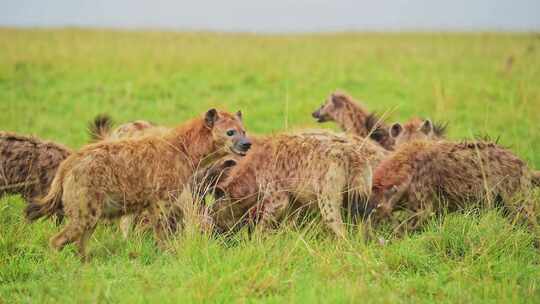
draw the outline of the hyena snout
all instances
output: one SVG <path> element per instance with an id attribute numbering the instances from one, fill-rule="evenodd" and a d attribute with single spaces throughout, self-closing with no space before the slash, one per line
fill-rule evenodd
<path id="1" fill-rule="evenodd" d="M 322 107 L 312 113 L 312 116 L 317 122 L 322 123 L 327 122 L 329 119 L 328 114 L 324 111 Z"/>
<path id="2" fill-rule="evenodd" d="M 240 154 L 244 154 L 250 149 L 252 144 L 250 140 L 247 138 L 240 138 L 234 145 L 234 150 L 240 153 Z"/>

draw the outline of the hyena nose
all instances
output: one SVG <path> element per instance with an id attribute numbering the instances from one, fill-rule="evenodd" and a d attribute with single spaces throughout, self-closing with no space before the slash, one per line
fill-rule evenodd
<path id="1" fill-rule="evenodd" d="M 241 149 L 244 151 L 248 151 L 250 148 L 252 144 L 250 143 L 252 142 L 244 142 L 240 144 Z"/>
<path id="2" fill-rule="evenodd" d="M 319 118 L 320 114 L 318 109 L 317 111 L 315 111 L 312 113 L 312 117 L 315 118 Z"/>
<path id="3" fill-rule="evenodd" d="M 252 143 L 251 142 L 248 138 L 241 138 L 236 144 L 237 148 L 242 151 L 244 152 L 248 151 L 251 147 Z"/>

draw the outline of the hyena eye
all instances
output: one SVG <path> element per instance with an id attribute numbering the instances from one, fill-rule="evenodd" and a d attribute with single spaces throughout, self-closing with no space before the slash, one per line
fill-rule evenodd
<path id="1" fill-rule="evenodd" d="M 227 136 L 233 136 L 236 132 L 237 131 L 230 129 L 232 130 L 229 130 L 226 132 Z"/>

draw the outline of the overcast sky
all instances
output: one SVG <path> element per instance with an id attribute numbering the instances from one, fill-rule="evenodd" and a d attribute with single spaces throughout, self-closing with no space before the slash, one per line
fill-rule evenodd
<path id="1" fill-rule="evenodd" d="M 448 30 L 467 31 L 471 30 L 540 31 L 540 0 L 456 0 L 450 1 L 428 0 L 374 0 L 370 1 L 354 0 L 213 0 L 186 1 L 176 0 L 0 0 L 0 26 L 81 26 L 125 28 L 160 28 L 178 30 L 203 30 L 269 32 L 299 32 L 357 30 Z"/>

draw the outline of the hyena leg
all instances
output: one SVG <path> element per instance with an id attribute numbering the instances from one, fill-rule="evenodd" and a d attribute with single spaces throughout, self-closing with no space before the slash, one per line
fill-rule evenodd
<path id="1" fill-rule="evenodd" d="M 322 219 L 334 234 L 341 238 L 346 238 L 346 232 L 342 217 L 341 210 L 343 203 L 343 195 L 344 185 L 347 185 L 346 175 L 346 170 L 336 165 L 331 165 L 325 175 L 319 186 L 321 187 L 317 200 Z"/>
<path id="2" fill-rule="evenodd" d="M 130 233 L 131 229 L 133 225 L 135 215 L 131 214 L 127 215 L 125 215 L 120 218 L 119 225 L 121 231 L 124 239 L 127 239 Z"/>
<path id="3" fill-rule="evenodd" d="M 410 194 L 408 200 L 408 210 L 413 212 L 413 214 L 403 225 L 399 225 L 394 231 L 399 235 L 403 235 L 408 231 L 414 231 L 420 228 L 431 218 L 434 213 L 434 208 L 433 201 L 438 198 L 435 198 L 430 190 L 415 185 L 423 185 L 422 181 L 417 183 L 413 183 L 410 188 Z"/>
<path id="4" fill-rule="evenodd" d="M 166 242 L 170 233 L 170 228 L 168 216 L 168 210 L 166 210 L 169 205 L 167 202 L 158 201 L 160 202 L 155 202 L 150 205 L 150 216 L 154 233 L 154 235 L 157 245 L 162 249 L 166 249 Z"/>
<path id="5" fill-rule="evenodd" d="M 79 240 L 84 231 L 84 226 L 79 222 L 75 219 L 72 219 L 59 233 L 50 238 L 49 243 L 50 247 L 54 250 L 59 251 L 68 244 Z"/>
<path id="6" fill-rule="evenodd" d="M 87 214 L 78 214 L 78 216 L 71 219 L 67 226 L 59 233 L 50 239 L 50 245 L 54 250 L 61 250 L 66 245 L 73 242 L 77 243 L 78 250 L 80 255 L 83 260 L 86 260 L 86 243 L 94 231 L 101 214 L 101 209 L 93 209 Z"/>
<path id="7" fill-rule="evenodd" d="M 516 218 L 516 220 L 520 221 L 528 226 L 529 230 L 535 234 L 536 238 L 540 238 L 540 227 L 538 226 L 536 202 L 531 192 L 523 191 L 518 195 L 511 196 L 505 195 L 502 198 L 504 202 L 505 206 Z"/>
<path id="8" fill-rule="evenodd" d="M 433 208 L 433 204 L 431 203 L 424 202 L 420 204 L 420 208 L 417 208 L 413 209 L 414 214 L 407 225 L 405 225 L 408 230 L 413 231 L 414 231 L 422 227 L 432 216 L 434 211 Z"/>
<path id="9" fill-rule="evenodd" d="M 88 261 L 88 258 L 86 250 L 86 244 L 93 233 L 95 229 L 96 225 L 95 223 L 92 227 L 89 227 L 85 230 L 84 231 L 82 235 L 77 242 L 76 242 L 81 260 L 84 262 Z"/>
<path id="10" fill-rule="evenodd" d="M 275 191 L 262 200 L 261 204 L 262 214 L 261 219 L 257 226 L 263 231 L 267 231 L 274 227 L 282 217 L 285 211 L 289 205 L 289 196 L 287 192 L 283 191 Z"/>
<path id="11" fill-rule="evenodd" d="M 100 218 L 102 213 L 102 209 L 98 208 L 96 209 L 97 205 L 92 205 L 89 209 L 89 213 L 85 215 L 84 220 L 85 225 L 82 234 L 77 242 L 79 253 L 84 262 L 87 258 L 86 251 L 86 244 L 88 240 L 93 233 Z"/>
<path id="12" fill-rule="evenodd" d="M 323 220 L 326 224 L 337 236 L 342 238 L 346 238 L 345 228 L 343 222 L 341 212 L 341 197 L 338 195 L 334 196 L 323 196 L 318 200 L 318 204 L 321 214 Z"/>

